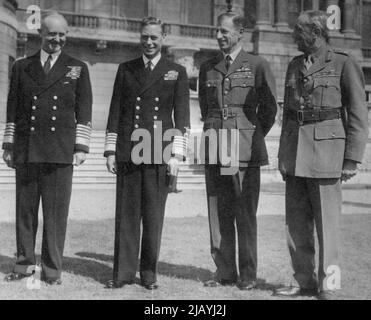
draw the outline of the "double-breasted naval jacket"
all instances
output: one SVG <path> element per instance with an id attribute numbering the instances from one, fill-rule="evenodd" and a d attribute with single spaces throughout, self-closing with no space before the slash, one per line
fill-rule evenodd
<path id="1" fill-rule="evenodd" d="M 15 164 L 32 163 L 49 163 L 72 164 L 73 160 L 73 155 L 76 151 L 89 152 L 89 148 L 91 129 L 92 101 L 92 92 L 88 69 L 85 63 L 74 58 L 62 52 L 55 64 L 48 74 L 44 74 L 40 60 L 40 51 L 34 55 L 27 58 L 16 61 L 13 67 L 7 105 L 7 122 L 4 136 L 3 149 L 13 150 Z"/>
<path id="2" fill-rule="evenodd" d="M 147 145 L 150 151 L 150 164 L 161 164 L 166 162 L 163 154 L 168 145 L 172 143 L 172 153 L 182 158 L 186 155 L 187 147 L 187 130 L 190 126 L 189 95 L 189 84 L 185 68 L 162 57 L 148 76 L 141 56 L 140 58 L 120 64 L 116 77 L 110 108 L 106 135 L 105 156 L 115 155 L 118 162 L 133 162 L 137 164 L 138 159 L 132 159 L 133 148 L 140 143 L 135 138 L 136 130 L 142 130 L 148 133 L 151 140 L 151 145 Z M 174 138 L 167 141 L 160 141 L 161 146 L 155 142 L 155 135 L 161 139 L 166 130 L 177 129 L 178 134 L 174 134 Z"/>

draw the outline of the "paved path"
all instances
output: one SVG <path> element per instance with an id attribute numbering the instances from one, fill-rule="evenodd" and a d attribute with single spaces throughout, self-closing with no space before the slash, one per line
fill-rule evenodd
<path id="1" fill-rule="evenodd" d="M 90 190 L 77 189 L 73 191 L 70 210 L 70 220 L 97 220 L 110 218 L 114 218 L 115 202 L 115 193 L 114 189 Z M 201 190 L 186 190 L 181 193 L 169 195 L 166 213 L 166 217 L 184 217 L 207 216 L 206 195 L 205 191 Z M 284 184 L 267 184 L 262 186 L 258 215 L 280 215 L 284 214 L 285 207 L 284 200 Z M 343 214 L 371 214 L 371 189 L 343 189 Z M 15 199 L 15 190 L 0 190 L 0 222 L 9 222 L 14 221 Z"/>

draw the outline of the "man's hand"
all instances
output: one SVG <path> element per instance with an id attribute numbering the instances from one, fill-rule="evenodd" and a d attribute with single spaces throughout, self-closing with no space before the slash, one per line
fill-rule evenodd
<path id="1" fill-rule="evenodd" d="M 357 162 L 350 160 L 345 159 L 344 161 L 342 173 L 341 178 L 341 180 L 345 182 L 350 179 L 357 175 L 358 170 L 357 166 Z"/>
<path id="2" fill-rule="evenodd" d="M 109 172 L 113 174 L 117 174 L 116 160 L 116 156 L 114 155 L 112 155 L 107 157 L 106 165 Z"/>
<path id="3" fill-rule="evenodd" d="M 286 182 L 286 178 L 287 178 L 286 174 L 285 174 L 281 172 L 282 179 L 285 183 Z"/>
<path id="4" fill-rule="evenodd" d="M 15 168 L 14 164 L 13 151 L 9 150 L 4 150 L 3 157 L 4 162 L 5 162 L 8 167 L 13 169 Z"/>
<path id="5" fill-rule="evenodd" d="M 76 152 L 74 155 L 74 165 L 77 167 L 81 165 L 85 162 L 86 158 L 86 153 L 84 152 Z"/>
<path id="6" fill-rule="evenodd" d="M 179 162 L 180 162 L 177 158 L 173 157 L 169 160 L 168 165 L 168 171 L 170 175 L 177 176 L 179 168 Z"/>

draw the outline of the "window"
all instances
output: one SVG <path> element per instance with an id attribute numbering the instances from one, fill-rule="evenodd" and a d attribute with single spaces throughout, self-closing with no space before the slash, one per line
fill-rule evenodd
<path id="1" fill-rule="evenodd" d="M 39 1 L 44 4 L 42 4 L 42 8 L 48 10 L 48 9 L 61 11 L 74 12 L 75 10 L 75 1 L 73 0 L 66 0 L 62 1 L 54 0 L 45 0 L 43 1 Z"/>
<path id="2" fill-rule="evenodd" d="M 155 3 L 155 12 L 156 12 L 155 16 L 165 22 L 171 22 L 178 23 L 182 21 L 181 16 L 181 2 L 185 1 L 183 0 L 156 0 Z"/>
<path id="3" fill-rule="evenodd" d="M 188 0 L 188 24 L 209 25 L 213 25 L 213 0 Z"/>
<path id="4" fill-rule="evenodd" d="M 118 6 L 117 15 L 128 18 L 136 18 L 140 19 L 146 16 L 148 16 L 148 0 L 135 0 L 135 4 L 133 0 L 119 0 L 117 1 L 119 8 Z"/>
<path id="5" fill-rule="evenodd" d="M 245 3 L 245 10 L 246 24 L 246 28 L 254 28 L 254 27 L 256 23 L 256 17 L 257 5 L 257 1 L 255 0 L 246 0 Z"/>
<path id="6" fill-rule="evenodd" d="M 371 48 L 371 37 L 369 36 L 371 32 L 371 2 L 369 2 L 363 1 L 362 8 L 362 26 L 361 30 L 362 42 L 362 47 L 369 48 Z"/>

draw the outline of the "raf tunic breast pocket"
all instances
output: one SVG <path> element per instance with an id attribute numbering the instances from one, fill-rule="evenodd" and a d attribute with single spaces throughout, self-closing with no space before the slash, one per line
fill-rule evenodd
<path id="1" fill-rule="evenodd" d="M 218 101 L 218 89 L 221 85 L 221 80 L 215 79 L 210 79 L 205 82 L 206 92 L 208 107 L 210 108 L 213 106 L 217 105 Z"/>
<path id="2" fill-rule="evenodd" d="M 234 104 L 244 104 L 248 101 L 253 101 L 253 97 L 249 96 L 254 93 L 255 81 L 253 74 L 244 72 L 239 72 L 231 75 L 230 78 L 230 93 L 227 95 L 230 97 Z"/>
<path id="3" fill-rule="evenodd" d="M 322 107 L 327 108 L 338 108 L 342 106 L 341 98 L 340 75 L 332 74 L 320 74 L 313 76 L 313 81 L 312 102 L 314 106 Z"/>

